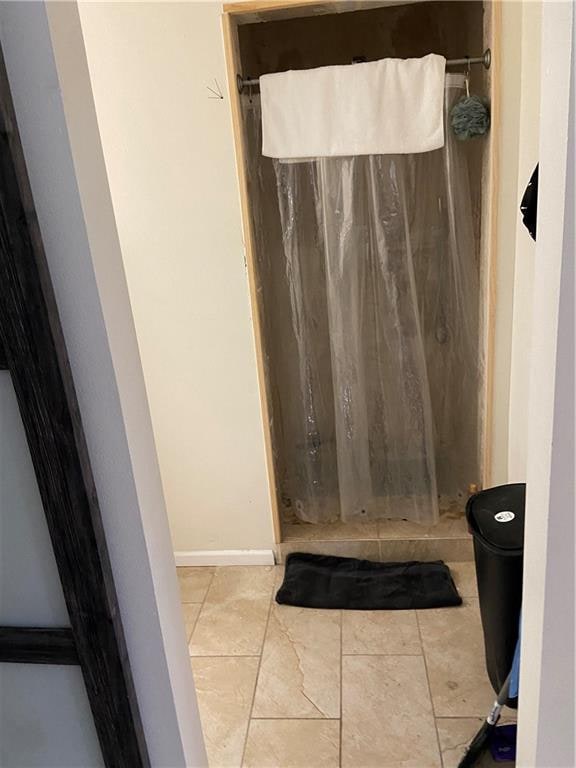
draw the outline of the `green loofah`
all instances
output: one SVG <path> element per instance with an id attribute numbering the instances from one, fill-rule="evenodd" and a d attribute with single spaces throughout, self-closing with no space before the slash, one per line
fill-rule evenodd
<path id="1" fill-rule="evenodd" d="M 473 95 L 464 97 L 453 106 L 450 115 L 451 125 L 456 137 L 460 140 L 466 140 L 486 134 L 489 128 L 490 122 L 490 115 L 488 107 L 478 96 Z"/>

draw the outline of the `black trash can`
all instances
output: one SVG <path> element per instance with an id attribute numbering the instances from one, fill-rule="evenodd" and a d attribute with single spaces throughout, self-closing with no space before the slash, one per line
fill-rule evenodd
<path id="1" fill-rule="evenodd" d="M 517 641 L 522 595 L 523 543 L 524 538 L 525 484 L 509 484 L 484 490 L 469 498 L 466 509 L 468 526 L 473 538 L 480 608 L 484 637 L 487 672 L 495 692 L 499 692 L 510 670 Z M 517 707 L 517 699 L 510 699 L 507 705 Z"/>

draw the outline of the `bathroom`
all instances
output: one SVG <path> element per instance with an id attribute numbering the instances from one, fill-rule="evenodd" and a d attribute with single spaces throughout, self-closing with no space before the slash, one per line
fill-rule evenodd
<path id="1" fill-rule="evenodd" d="M 389 765 L 457 765 L 458 753 L 473 736 L 493 697 L 485 666 L 472 542 L 463 513 L 467 498 L 476 490 L 523 477 L 508 472 L 509 415 L 502 417 L 500 392 L 510 387 L 511 363 L 501 351 L 513 335 L 508 306 L 517 286 L 499 257 L 510 233 L 531 259 L 531 239 L 521 233 L 517 204 L 536 160 L 536 136 L 521 168 L 498 150 L 502 132 L 519 130 L 501 89 L 516 89 L 528 61 L 520 56 L 505 74 L 501 26 L 509 37 L 525 13 L 527 40 L 539 37 L 538 8 L 468 1 L 402 4 L 309 3 L 267 8 L 245 5 L 185 7 L 173 18 L 156 8 L 108 13 L 96 5 L 82 8 L 88 57 L 111 180 L 122 200 L 116 213 L 146 379 L 179 576 L 189 650 L 209 758 L 212 765 L 312 765 L 313 744 L 319 744 L 318 764 L 371 765 L 388 755 Z M 394 273 L 403 301 L 387 306 L 382 294 L 366 305 L 358 285 L 339 317 L 329 310 L 325 254 L 307 258 L 318 222 L 300 221 L 294 233 L 280 218 L 290 201 L 289 185 L 305 198 L 294 202 L 299 211 L 317 211 L 321 200 L 302 163 L 278 168 L 260 153 L 260 88 L 237 83 L 270 73 L 398 57 L 421 57 L 433 52 L 462 63 L 446 67 L 448 109 L 469 91 L 490 107 L 491 126 L 486 135 L 460 142 L 447 126 L 445 149 L 416 158 L 404 177 L 416 291 L 407 302 L 407 272 Z M 425 363 L 414 402 L 403 400 L 407 366 L 397 376 L 373 375 L 374 388 L 394 385 L 390 415 L 402 415 L 387 434 L 407 442 L 423 428 L 404 429 L 412 404 L 425 401 L 427 378 L 429 406 L 419 412 L 430 433 L 410 456 L 417 468 L 398 464 L 391 475 L 399 490 L 388 492 L 387 451 L 376 452 L 374 510 L 360 481 L 342 482 L 339 472 L 347 452 L 374 453 L 364 439 L 356 446 L 336 446 L 334 355 L 335 325 L 353 318 L 340 343 L 371 327 L 370 346 L 383 345 L 368 317 L 375 310 L 401 310 L 402 337 L 389 352 L 391 362 L 418 352 L 410 322 L 418 317 Z M 274 604 L 287 556 L 294 552 L 362 558 L 373 562 L 442 560 L 449 565 L 463 606 L 411 611 L 318 611 Z M 173 114 L 174 163 L 162 166 L 153 154 L 141 163 L 156 138 L 155 121 L 146 121 L 149 88 L 154 88 L 156 114 Z M 145 51 L 138 42 L 135 70 L 110 87 L 125 34 L 137 41 L 159 24 L 174 44 L 171 52 L 152 36 Z M 384 728 L 391 701 L 378 694 L 392 678 L 405 689 L 403 725 Z M 306 422 L 304 400 L 310 361 L 321 385 L 314 424 Z M 148 183 L 138 200 L 129 198 L 127 168 L 138 168 Z M 314 504 L 318 464 L 306 460 L 320 451 L 325 459 L 322 492 Z M 286 278 L 288 260 L 303 270 L 300 286 Z M 343 505 L 342 487 L 354 493 L 360 488 L 362 503 Z M 539 98 L 533 91 L 525 95 L 527 126 Z M 457 161 L 452 186 L 443 184 L 446 160 Z M 313 333 L 297 337 L 294 319 L 297 311 Z M 182 191 L 178 205 L 161 193 L 169 184 Z M 515 361 L 514 386 L 520 389 L 523 361 Z M 323 189 L 330 195 L 344 187 L 341 177 Z M 376 205 L 393 207 L 398 198 L 379 196 Z M 283 173 L 287 197 L 279 197 L 277 173 Z M 156 227 L 145 227 L 142 203 Z M 402 493 L 410 476 L 418 492 Z M 458 241 L 450 240 L 450 223 L 458 228 Z M 436 239 L 426 242 L 421 234 L 432 230 Z M 127 138 L 117 143 L 119 122 Z M 373 741 L 374 755 L 361 751 Z M 482 58 L 491 49 L 490 67 Z"/>
<path id="2" fill-rule="evenodd" d="M 549 147 L 541 127 L 566 95 L 553 104 L 550 28 L 560 38 L 561 13 L 536 2 L 506 0 L 322 1 L 90 3 L 1 4 L 2 45 L 94 474 L 118 601 L 110 626 L 126 646 L 123 669 L 134 672 L 133 716 L 141 709 L 141 764 L 191 765 L 219 768 L 457 768 L 500 692 L 490 668 L 476 535 L 466 510 L 490 488 L 533 485 L 532 509 L 544 509 L 545 482 L 535 458 L 550 446 L 538 418 L 551 416 L 554 359 L 546 357 L 554 316 L 546 302 L 559 262 L 553 246 L 544 264 L 520 206 L 537 163 L 548 157 L 547 189 L 553 191 Z M 54 674 L 54 688 L 16 663 L 2 667 L 9 689 L 22 690 L 30 723 L 43 724 L 47 692 L 53 693 L 55 726 L 42 743 L 18 731 L 1 745 L 0 762 L 31 765 L 96 766 L 112 764 L 108 745 L 85 724 L 98 713 L 74 656 L 74 603 L 64 604 L 55 557 L 45 567 L 40 545 L 52 553 L 41 501 L 34 489 L 34 473 L 10 378 L 11 357 L 0 346 L 2 424 L 12 449 L 2 454 L 2 510 L 20 509 L 3 530 L 10 537 L 26 526 L 33 549 L 9 551 L 13 587 L 3 594 L 4 623 L 54 627 L 71 641 L 69 678 L 42 659 L 36 669 Z M 380 77 L 382 69 L 413 67 L 409 87 L 391 111 L 393 148 L 356 152 L 269 151 L 271 137 L 281 141 L 308 85 L 292 88 L 292 79 L 338 70 L 345 77 Z M 443 575 L 441 600 L 426 580 L 415 601 L 402 581 L 399 604 L 346 604 L 329 575 L 318 605 L 316 588 L 286 597 L 293 563 L 369 571 L 359 598 L 394 564 Z M 544 614 L 546 520 L 532 514 L 529 542 L 532 560 L 524 575 L 527 663 L 535 670 L 522 680 L 518 749 L 528 756 L 537 701 L 548 645 L 536 664 L 537 610 Z M 358 127 L 362 118 L 354 90 L 304 114 L 298 124 L 316 141 L 341 123 Z M 515 734 L 517 700 L 509 696 L 498 724 Z M 436 128 L 433 146 L 401 147 L 431 124 Z M 461 117 L 473 102 L 476 136 L 463 135 Z M 8 697 L 3 722 L 18 722 L 18 697 Z M 551 195 L 542 231 L 552 245 Z M 507 524 L 519 517 L 510 505 L 500 519 Z M 66 153 L 34 151 L 34 140 Z M 479 766 L 495 765 L 487 747 Z"/>

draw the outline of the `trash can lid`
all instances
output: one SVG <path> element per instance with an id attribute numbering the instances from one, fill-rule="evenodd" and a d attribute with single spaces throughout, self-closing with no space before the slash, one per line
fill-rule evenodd
<path id="1" fill-rule="evenodd" d="M 479 537 L 493 547 L 503 550 L 523 550 L 525 499 L 526 484 L 520 483 L 504 485 L 484 490 L 471 497 L 468 502 L 466 512 L 468 523 L 474 536 Z"/>

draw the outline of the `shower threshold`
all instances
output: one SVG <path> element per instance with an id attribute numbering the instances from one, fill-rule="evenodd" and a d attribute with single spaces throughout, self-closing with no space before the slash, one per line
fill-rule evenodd
<path id="1" fill-rule="evenodd" d="M 283 540 L 277 547 L 277 560 L 282 563 L 290 552 L 305 552 L 384 561 L 422 560 L 469 561 L 473 559 L 472 539 L 468 532 L 462 505 L 452 504 L 440 511 L 440 520 L 436 526 L 427 526 L 401 520 L 386 520 L 352 523 L 339 522 L 326 524 L 286 523 L 282 526 Z"/>

